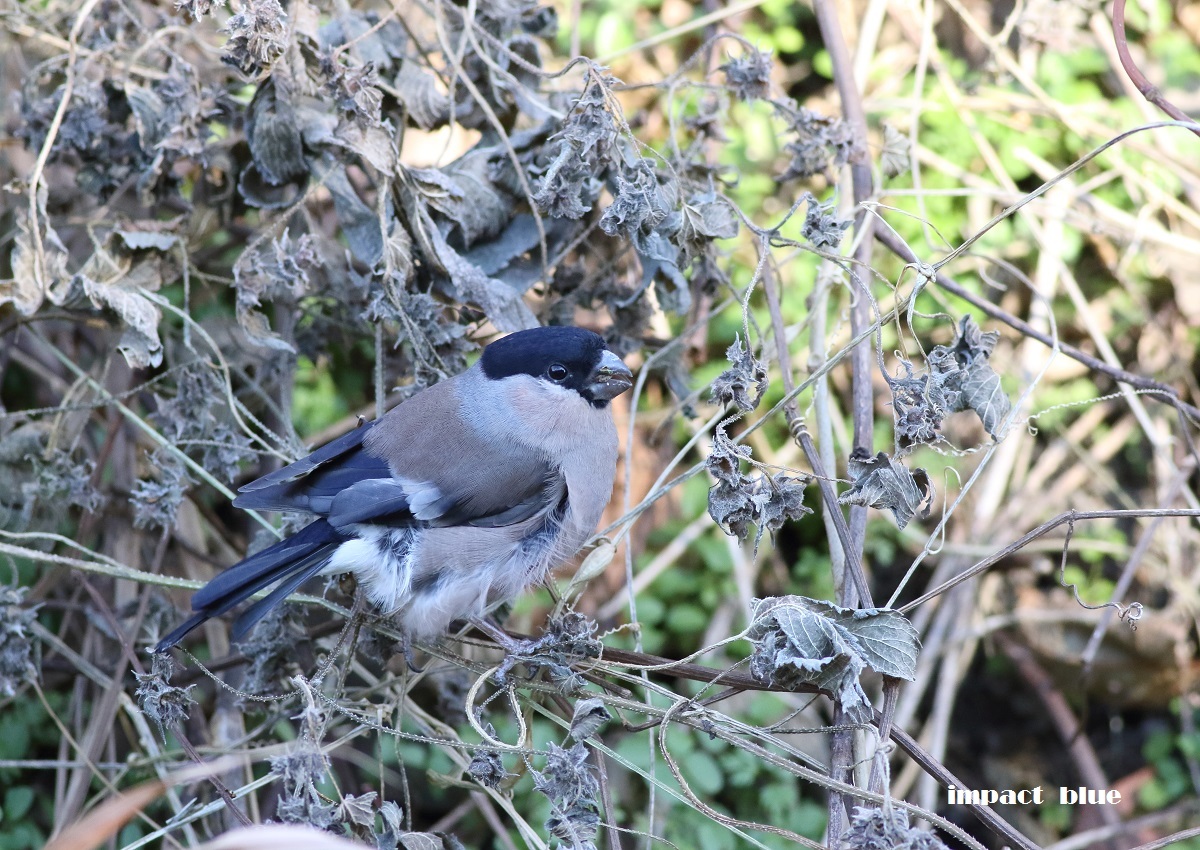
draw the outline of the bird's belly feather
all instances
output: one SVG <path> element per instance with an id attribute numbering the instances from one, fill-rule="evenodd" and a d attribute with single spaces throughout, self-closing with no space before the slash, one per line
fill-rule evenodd
<path id="1" fill-rule="evenodd" d="M 451 621 L 483 617 L 492 607 L 510 599 L 543 579 L 559 558 L 572 556 L 582 541 L 565 540 L 560 526 L 547 524 L 543 519 L 500 528 L 453 527 L 449 528 L 395 529 L 368 525 L 355 526 L 357 538 L 342 544 L 334 553 L 323 574 L 353 572 L 373 604 L 383 612 L 397 612 L 406 632 L 418 639 L 432 638 L 445 632 Z"/>

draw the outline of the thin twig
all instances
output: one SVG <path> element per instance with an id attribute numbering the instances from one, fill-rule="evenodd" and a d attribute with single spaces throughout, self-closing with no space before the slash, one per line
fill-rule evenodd
<path id="1" fill-rule="evenodd" d="M 1061 525 L 1085 520 L 1102 519 L 1177 517 L 1200 517 L 1200 510 L 1182 509 L 1134 509 L 1125 510 L 1068 511 L 1040 525 L 1012 543 L 969 568 L 960 574 L 930 590 L 917 599 L 899 607 L 898 611 L 905 613 L 938 596 L 961 583 L 979 575 L 1002 560 L 1018 551 L 1030 542 L 1046 534 Z"/>
<path id="2" fill-rule="evenodd" d="M 832 0 L 814 0 L 813 7 L 824 44 L 832 62 L 834 79 L 840 96 L 844 118 L 856 143 L 849 160 L 855 206 L 856 262 L 848 269 L 851 281 L 851 332 L 857 336 L 872 324 L 868 275 L 861 275 L 860 270 L 869 267 L 873 247 L 874 217 L 862 206 L 872 195 L 872 176 L 866 149 L 867 125 L 865 113 L 853 72 L 853 65 L 842 31 L 836 7 Z M 854 428 L 853 447 L 871 454 L 874 425 L 874 365 L 870 343 L 857 346 L 851 351 L 851 414 Z M 867 510 L 864 505 L 851 506 L 848 534 L 842 542 L 847 565 L 853 581 L 840 585 L 838 602 L 847 608 L 868 603 L 870 598 L 861 566 L 861 556 L 865 542 Z M 834 777 L 849 779 L 856 756 L 854 738 L 849 731 L 834 732 L 831 744 Z M 840 833 L 846 818 L 846 800 L 842 795 L 830 794 L 827 837 Z M 842 723 L 841 708 L 838 704 L 834 719 L 835 725 Z M 834 520 L 841 538 L 840 510 Z"/>
<path id="3" fill-rule="evenodd" d="M 1132 82 L 1146 99 L 1172 118 L 1181 121 L 1191 121 L 1190 117 L 1163 96 L 1161 90 L 1150 82 L 1141 71 L 1131 56 L 1125 30 L 1125 12 L 1126 0 L 1114 0 L 1112 25 L 1115 45 L 1122 66 Z M 1200 128 L 1192 128 L 1192 132 L 1200 136 Z"/>

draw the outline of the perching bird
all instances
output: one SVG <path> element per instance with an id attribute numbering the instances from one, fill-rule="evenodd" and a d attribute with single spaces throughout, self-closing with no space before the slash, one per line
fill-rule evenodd
<path id="1" fill-rule="evenodd" d="M 165 651 L 206 620 L 220 616 L 264 587 L 277 586 L 237 616 L 232 632 L 236 639 L 307 580 L 321 574 L 354 573 L 370 601 L 384 612 L 395 612 L 408 637 L 422 640 L 442 634 L 453 620 L 481 618 L 492 608 L 542 580 L 553 566 L 574 555 L 592 534 L 611 495 L 618 447 L 609 401 L 631 387 L 631 372 L 597 334 L 574 327 L 543 327 L 513 333 L 487 346 L 478 362 L 463 373 L 422 390 L 374 422 L 364 424 L 288 466 L 241 487 L 233 504 L 246 509 L 304 511 L 319 517 L 298 532 L 228 568 L 192 596 L 193 616 L 157 643 L 156 652 Z"/>

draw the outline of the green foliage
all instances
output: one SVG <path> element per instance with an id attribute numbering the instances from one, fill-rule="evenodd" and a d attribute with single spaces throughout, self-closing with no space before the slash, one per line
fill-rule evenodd
<path id="1" fill-rule="evenodd" d="M 1200 732 L 1184 733 L 1161 729 L 1154 732 L 1146 741 L 1142 748 L 1143 756 L 1154 769 L 1154 776 L 1138 790 L 1138 804 L 1149 811 L 1161 810 L 1182 799 L 1194 797 L 1195 791 L 1192 778 L 1184 759 L 1195 760 L 1200 753 Z M 1172 706 L 1172 713 L 1177 714 L 1181 711 L 1194 711 L 1185 700 L 1176 699 Z"/>
<path id="2" fill-rule="evenodd" d="M 825 826 L 825 808 L 816 800 L 802 796 L 801 785 L 794 776 L 764 762 L 747 752 L 693 731 L 671 726 L 667 732 L 666 746 L 691 790 L 707 804 L 741 819 L 769 824 L 794 831 L 813 839 L 819 839 Z M 666 824 L 662 837 L 678 846 L 726 847 L 743 848 L 745 843 L 728 829 L 714 822 L 691 806 L 661 794 L 659 799 L 666 812 Z M 643 736 L 626 736 L 615 748 L 621 758 L 646 771 L 650 771 L 651 757 Z M 752 717 L 778 716 L 779 699 L 771 694 L 756 695 L 747 707 Z M 656 753 L 654 775 L 670 788 L 681 789 L 660 755 Z M 793 846 L 774 836 L 752 831 L 751 835 L 770 848 Z"/>
<path id="3" fill-rule="evenodd" d="M 1112 581 L 1096 576 L 1094 572 L 1077 566 L 1068 566 L 1063 570 L 1065 584 L 1074 585 L 1083 601 L 1090 604 L 1100 604 L 1111 600 L 1114 585 Z"/>
<path id="4" fill-rule="evenodd" d="M 298 359 L 293 401 L 293 423 L 300 434 L 307 434 L 317 432 L 333 424 L 345 416 L 348 410 L 344 389 L 336 382 L 328 361 L 323 359 L 315 363 L 304 356 Z"/>
<path id="5" fill-rule="evenodd" d="M 0 788 L 4 789 L 0 802 L 0 850 L 33 850 L 44 845 L 49 828 L 54 824 L 53 795 L 41 784 L 48 774 L 44 772 L 27 771 L 8 767 L 0 767 Z M 56 757 L 59 737 L 57 728 L 50 720 L 40 702 L 30 698 L 20 698 L 0 705 L 0 761 L 9 761 Z M 46 696 L 57 712 L 66 706 L 66 698 L 55 692 Z"/>

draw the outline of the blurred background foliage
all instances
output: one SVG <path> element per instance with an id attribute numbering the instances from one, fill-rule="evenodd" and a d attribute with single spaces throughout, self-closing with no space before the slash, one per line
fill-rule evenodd
<path id="1" fill-rule="evenodd" d="M 1124 131 L 1162 118 L 1128 83 L 1113 48 L 1110 6 L 1085 0 L 837 2 L 870 132 L 860 139 L 842 121 L 832 59 L 811 6 L 787 1 L 715 2 L 410 3 L 134 2 L 43 2 L 4 9 L 3 258 L 0 269 L 0 581 L 9 586 L 0 611 L 0 850 L 33 848 L 102 799 L 199 755 L 251 751 L 246 767 L 221 776 L 252 820 L 301 820 L 384 846 L 420 846 L 405 831 L 479 848 L 553 845 L 548 819 L 564 797 L 545 754 L 572 715 L 566 697 L 523 689 L 520 724 L 501 689 L 485 687 L 483 719 L 500 742 L 528 735 L 532 750 L 500 754 L 502 781 L 490 788 L 462 701 L 496 656 L 452 640 L 420 678 L 407 675 L 384 635 L 363 635 L 354 660 L 329 669 L 352 598 L 337 586 L 307 598 L 240 647 L 213 623 L 174 671 L 153 670 L 143 649 L 179 618 L 186 590 L 270 536 L 228 505 L 228 490 L 470 362 L 489 334 L 534 322 L 577 322 L 597 329 L 646 376 L 632 429 L 618 410 L 626 450 L 608 523 L 616 554 L 572 605 L 596 621 L 607 645 L 725 668 L 745 662 L 751 599 L 792 594 L 839 600 L 818 488 L 808 482 L 805 502 L 817 512 L 788 522 L 758 548 L 724 533 L 708 514 L 711 480 L 702 470 L 720 412 L 707 390 L 731 368 L 724 354 L 741 337 L 772 379 L 757 412 L 730 426 L 769 470 L 810 470 L 776 407 L 785 394 L 759 262 L 765 232 L 792 371 L 805 381 L 848 346 L 853 269 L 869 284 L 880 335 L 868 341 L 890 376 L 954 339 L 961 315 L 1000 335 L 989 360 L 1017 413 L 998 444 L 970 413 L 947 417 L 938 442 L 901 449 L 887 382 L 876 368 L 873 446 L 927 472 L 938 493 L 931 514 L 899 529 L 890 511 L 871 510 L 863 544 L 877 604 L 908 601 L 1066 510 L 1195 506 L 1195 421 L 991 319 L 876 246 L 868 269 L 852 265 L 854 202 L 845 162 L 862 154 L 876 178 L 867 213 L 929 263 L 980 237 L 941 270 L 987 303 L 1108 363 L 1161 383 L 1195 406 L 1200 338 L 1200 143 L 1179 127 L 1132 134 L 1067 175 L 1063 171 Z M 1194 518 L 1079 523 L 1062 574 L 1089 606 L 1110 601 L 1127 568 L 1135 577 L 1116 599 L 1146 606 L 1138 631 L 1113 622 L 1096 650 L 1085 648 L 1104 613 L 1081 607 L 1057 579 L 1062 537 L 1033 541 L 977 579 L 910 613 L 924 644 L 916 681 L 904 687 L 895 720 L 973 789 L 1096 784 L 1123 790 L 1120 809 L 1000 807 L 1003 816 L 1039 844 L 1146 815 L 1111 844 L 1127 848 L 1196 822 L 1200 779 L 1197 530 Z M 592 740 L 606 783 L 580 805 L 606 825 L 599 846 L 783 847 L 794 841 L 747 825 L 758 822 L 819 841 L 826 835 L 826 792 L 752 752 L 694 728 L 638 729 L 651 716 L 619 710 Z M 1147 0 L 1127 8 L 1129 43 L 1150 80 L 1193 117 L 1200 109 L 1200 3 Z M 745 691 L 712 707 L 796 761 L 828 762 L 829 704 L 798 695 Z M 210 783 L 171 792 L 115 835 L 115 847 L 188 845 L 236 825 Z M 798 396 L 799 408 L 844 490 L 852 438 L 851 368 L 843 361 Z M 901 755 L 892 756 L 892 793 L 948 817 L 989 847 L 1002 844 Z M 710 698 L 720 688 L 598 667 L 661 711 L 679 697 Z M 557 602 L 543 590 L 515 602 L 508 627 L 537 634 Z M 1039 697 L 1038 681 L 1060 696 L 1080 735 Z M 1046 194 L 989 226 L 990 219 L 1051 181 Z M 702 224 L 689 238 L 677 218 L 688 203 Z M 672 486 L 643 513 L 632 512 L 662 479 Z M 665 753 L 707 808 L 683 794 Z M 805 217 L 821 203 L 830 217 L 813 232 Z M 307 703 L 294 675 L 326 696 Z"/>

